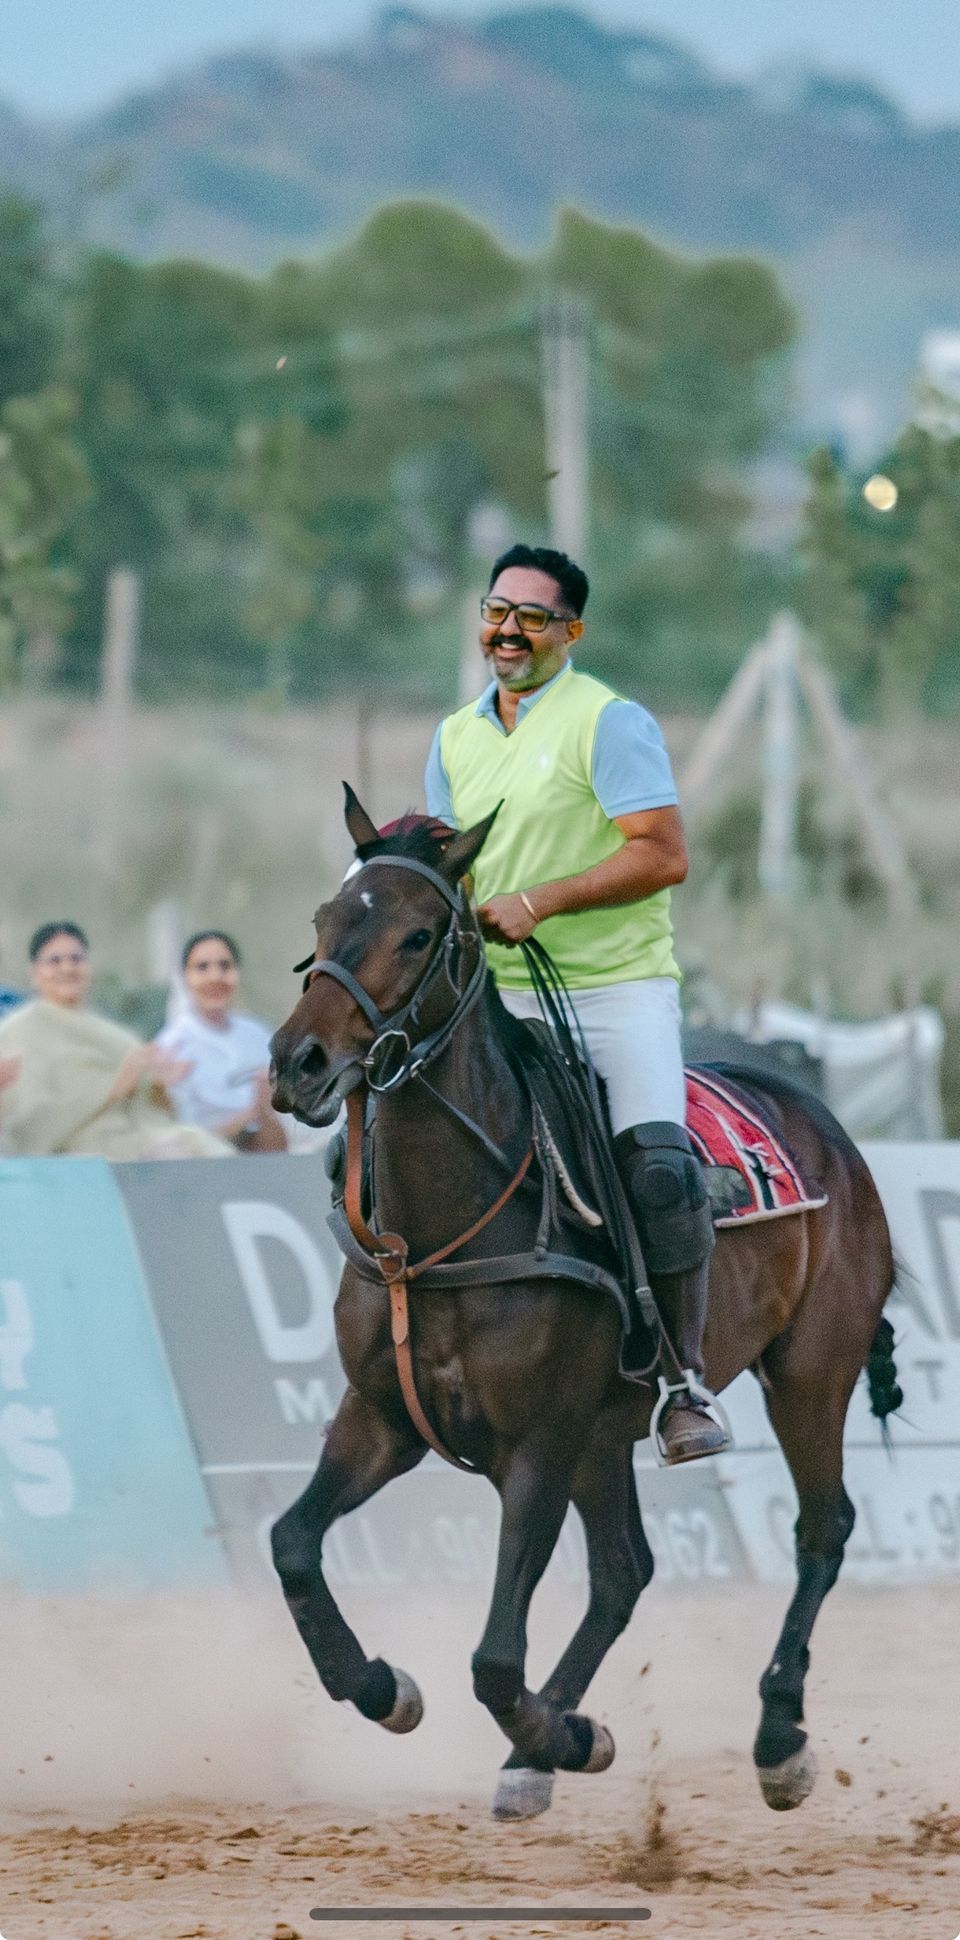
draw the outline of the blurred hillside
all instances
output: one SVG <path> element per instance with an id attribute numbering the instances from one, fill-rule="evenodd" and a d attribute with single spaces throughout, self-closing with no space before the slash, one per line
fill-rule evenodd
<path id="1" fill-rule="evenodd" d="M 607 219 L 641 224 L 669 242 L 697 249 L 759 251 L 777 260 L 809 321 L 802 366 L 802 413 L 809 426 L 878 443 L 902 417 L 922 331 L 960 318 L 960 128 L 914 128 L 890 100 L 865 83 L 818 72 L 785 71 L 751 87 L 721 79 L 682 46 L 656 36 L 607 28 L 564 6 L 495 11 L 471 24 L 421 16 L 413 6 L 385 7 L 368 35 L 341 49 L 286 56 L 258 50 L 227 53 L 72 129 L 40 131 L 0 107 L 0 179 L 52 204 L 70 237 L 150 259 L 186 255 L 257 270 L 341 238 L 388 196 L 409 192 L 452 199 L 516 244 L 542 246 L 558 203 L 568 202 Z"/>

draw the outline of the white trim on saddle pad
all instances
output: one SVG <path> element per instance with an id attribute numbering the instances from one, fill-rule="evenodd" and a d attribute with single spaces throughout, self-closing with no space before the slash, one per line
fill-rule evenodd
<path id="1" fill-rule="evenodd" d="M 715 1218 L 713 1223 L 716 1229 L 741 1227 L 750 1224 L 789 1216 L 822 1208 L 828 1204 L 828 1194 L 821 1197 L 794 1203 L 787 1206 L 751 1211 L 745 1209 L 742 1213 Z"/>

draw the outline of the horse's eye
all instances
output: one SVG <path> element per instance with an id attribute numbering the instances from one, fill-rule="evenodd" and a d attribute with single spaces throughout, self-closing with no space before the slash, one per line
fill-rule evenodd
<path id="1" fill-rule="evenodd" d="M 406 937 L 400 947 L 405 951 L 418 952 L 424 950 L 430 943 L 431 935 L 428 929 L 418 929 Z"/>

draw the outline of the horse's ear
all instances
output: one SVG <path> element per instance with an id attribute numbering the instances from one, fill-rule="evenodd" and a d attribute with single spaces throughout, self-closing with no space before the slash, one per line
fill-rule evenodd
<path id="1" fill-rule="evenodd" d="M 379 831 L 360 803 L 356 794 L 350 784 L 344 781 L 343 785 L 345 797 L 345 820 L 347 828 L 357 850 L 379 840 Z"/>
<path id="2" fill-rule="evenodd" d="M 440 866 L 442 873 L 453 883 L 458 883 L 470 870 L 486 839 L 503 804 L 499 802 L 488 816 L 471 828 L 456 835 L 447 843 Z"/>

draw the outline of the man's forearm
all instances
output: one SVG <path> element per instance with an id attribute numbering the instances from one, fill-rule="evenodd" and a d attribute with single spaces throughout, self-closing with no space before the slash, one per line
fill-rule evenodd
<path id="1" fill-rule="evenodd" d="M 551 916 L 626 905 L 643 899 L 684 879 L 685 863 L 663 852 L 660 846 L 638 840 L 625 843 L 623 848 L 587 870 L 568 877 L 538 884 L 526 889 L 524 893 L 539 922 Z"/>

